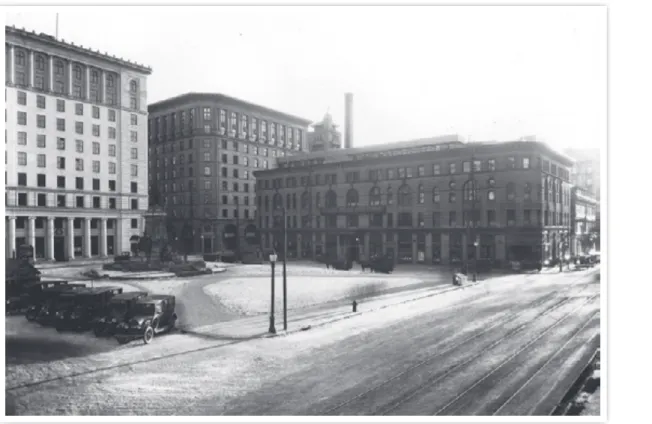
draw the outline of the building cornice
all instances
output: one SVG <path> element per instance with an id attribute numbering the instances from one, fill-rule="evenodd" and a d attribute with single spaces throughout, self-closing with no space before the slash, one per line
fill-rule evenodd
<path id="1" fill-rule="evenodd" d="M 189 92 L 154 103 L 150 104 L 148 108 L 150 114 L 154 114 L 158 112 L 195 102 L 230 103 L 236 106 L 240 106 L 249 108 L 263 115 L 274 117 L 285 120 L 298 125 L 309 126 L 313 121 L 303 118 L 249 102 L 222 94 L 218 93 L 211 93 Z"/>
<path id="2" fill-rule="evenodd" d="M 82 46 L 78 46 L 73 43 L 68 43 L 63 40 L 58 40 L 53 36 L 43 33 L 38 34 L 34 31 L 30 32 L 24 29 L 15 28 L 14 26 L 5 26 L 6 43 L 16 45 L 7 40 L 9 34 L 19 37 L 23 37 L 43 44 L 49 46 L 64 49 L 101 60 L 148 75 L 152 74 L 152 68 L 144 65 L 111 55 L 107 53 L 102 53 L 98 50 L 93 50 Z"/>

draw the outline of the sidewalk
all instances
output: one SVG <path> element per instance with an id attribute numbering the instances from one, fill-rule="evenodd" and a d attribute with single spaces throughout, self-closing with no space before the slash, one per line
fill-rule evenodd
<path id="1" fill-rule="evenodd" d="M 70 261 L 60 262 L 35 262 L 34 266 L 38 269 L 45 269 L 68 268 L 90 266 L 95 265 L 99 265 L 113 262 L 113 257 L 107 258 L 97 258 L 75 259 Z"/>
<path id="2" fill-rule="evenodd" d="M 440 284 L 432 287 L 410 290 L 403 292 L 380 295 L 357 303 L 357 312 L 353 312 L 352 303 L 337 302 L 296 310 L 288 309 L 288 333 L 302 331 L 321 326 L 367 312 L 378 310 L 387 307 L 473 286 L 479 283 L 470 283 L 462 287 L 445 284 Z M 243 318 L 195 328 L 182 328 L 182 332 L 202 337 L 221 339 L 244 340 L 269 335 L 269 314 L 264 314 L 253 317 Z M 278 333 L 283 333 L 283 309 L 275 311 L 275 327 Z"/>

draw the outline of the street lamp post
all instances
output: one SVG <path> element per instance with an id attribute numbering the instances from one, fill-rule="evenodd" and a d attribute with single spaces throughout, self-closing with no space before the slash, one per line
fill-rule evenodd
<path id="1" fill-rule="evenodd" d="M 285 207 L 277 207 L 277 216 L 282 213 L 283 225 L 283 310 L 284 326 L 284 330 L 287 331 L 287 273 L 286 269 L 287 259 L 287 215 Z"/>
<path id="2" fill-rule="evenodd" d="M 278 257 L 276 253 L 272 253 L 269 257 L 271 265 L 271 309 L 270 318 L 269 333 L 274 334 L 276 333 L 274 318 L 275 302 L 275 264 Z"/>
<path id="3" fill-rule="evenodd" d="M 477 237 L 476 238 L 473 244 L 475 249 L 474 263 L 473 282 L 476 282 L 477 280 L 477 263 L 478 253 L 479 241 Z"/>

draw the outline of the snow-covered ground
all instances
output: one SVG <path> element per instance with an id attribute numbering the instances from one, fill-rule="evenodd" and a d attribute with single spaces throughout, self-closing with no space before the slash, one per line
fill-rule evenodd
<path id="1" fill-rule="evenodd" d="M 317 277 L 297 277 L 297 273 L 293 272 L 287 283 L 288 309 L 295 309 L 343 299 L 375 295 L 392 288 L 418 284 L 422 280 L 411 278 L 370 276 L 364 277 L 359 275 L 354 277 L 349 276 Z M 230 279 L 203 287 L 207 295 L 212 296 L 229 309 L 243 315 L 259 314 L 268 312 L 271 293 L 270 288 L 271 282 L 270 277 L 251 277 L 239 279 Z M 282 307 L 282 278 L 279 274 L 276 278 L 276 295 L 277 307 Z"/>
<path id="2" fill-rule="evenodd" d="M 348 271 L 328 269 L 325 264 L 313 263 L 287 263 L 287 271 L 294 276 L 340 276 L 363 275 L 369 275 L 369 270 L 364 274 L 358 266 Z M 217 267 L 226 268 L 229 275 L 236 276 L 270 276 L 271 272 L 271 266 L 269 263 L 259 264 L 247 264 L 249 265 L 218 262 L 206 262 L 208 268 Z M 281 276 L 282 268 L 282 263 L 276 263 L 276 272 Z"/>

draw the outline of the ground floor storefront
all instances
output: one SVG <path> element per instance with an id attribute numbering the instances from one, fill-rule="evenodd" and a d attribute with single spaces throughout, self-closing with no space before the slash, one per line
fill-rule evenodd
<path id="1" fill-rule="evenodd" d="M 287 250 L 288 258 L 312 259 L 323 256 L 360 261 L 379 254 L 392 256 L 397 263 L 414 263 L 453 265 L 476 259 L 483 261 L 497 267 L 508 266 L 512 262 L 541 262 L 558 258 L 568 252 L 567 230 L 560 228 L 552 228 L 544 230 L 540 228 L 512 228 L 508 229 L 484 229 L 414 230 L 410 229 L 352 230 L 335 229 L 311 231 L 287 229 Z M 261 244 L 264 249 L 273 249 L 283 253 L 283 234 L 278 231 L 263 231 L 261 235 Z"/>

